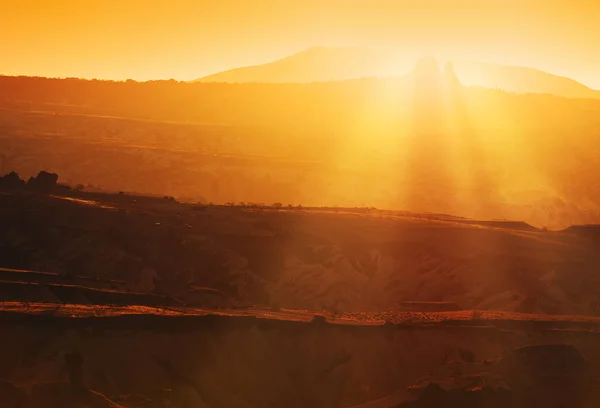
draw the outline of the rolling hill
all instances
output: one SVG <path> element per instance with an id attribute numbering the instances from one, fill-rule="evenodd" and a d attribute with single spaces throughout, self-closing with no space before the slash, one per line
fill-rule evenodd
<path id="1" fill-rule="evenodd" d="M 374 207 L 449 214 L 482 219 L 499 218 L 521 220 L 549 229 L 600 222 L 600 190 L 596 160 L 600 121 L 600 99 L 576 99 L 538 94 L 519 94 L 478 87 L 461 87 L 448 64 L 443 70 L 430 59 L 423 59 L 411 73 L 402 77 L 358 79 L 309 83 L 180 83 L 173 81 L 121 82 L 15 77 L 0 77 L 0 141 L 5 148 L 0 152 L 0 168 L 6 173 L 14 170 L 27 179 L 43 169 L 60 174 L 63 182 L 95 191 L 120 191 L 171 196 L 184 201 L 223 203 L 233 202 L 274 203 L 308 206 Z"/>

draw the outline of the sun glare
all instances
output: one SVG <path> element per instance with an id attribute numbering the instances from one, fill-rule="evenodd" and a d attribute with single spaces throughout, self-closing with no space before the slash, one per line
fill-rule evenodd
<path id="1" fill-rule="evenodd" d="M 600 1 L 417 0 L 342 1 L 338 0 L 6 0 L 0 8 L 0 270 L 0 408 L 66 407 L 289 408 L 600 407 L 600 160 L 600 89 L 600 46 Z"/>

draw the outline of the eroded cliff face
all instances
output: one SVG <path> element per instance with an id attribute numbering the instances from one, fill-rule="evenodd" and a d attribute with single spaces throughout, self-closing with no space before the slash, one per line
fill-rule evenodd
<path id="1" fill-rule="evenodd" d="M 3 323 L 4 343 L 0 358 L 3 362 L 0 373 L 5 384 L 12 384 L 29 404 L 44 391 L 60 405 L 61 398 L 71 395 L 66 384 L 78 375 L 83 386 L 125 407 L 347 407 L 382 399 L 399 403 L 409 397 L 404 389 L 424 379 L 457 378 L 473 372 L 488 372 L 486 363 L 504 355 L 517 346 L 537 344 L 571 344 L 593 367 L 600 363 L 597 334 L 589 332 L 531 330 L 502 330 L 490 327 L 443 327 L 349 326 L 318 322 L 313 323 L 210 316 L 196 321 L 183 323 L 163 318 L 138 317 L 118 323 L 91 319 L 87 323 L 61 320 L 48 324 Z"/>

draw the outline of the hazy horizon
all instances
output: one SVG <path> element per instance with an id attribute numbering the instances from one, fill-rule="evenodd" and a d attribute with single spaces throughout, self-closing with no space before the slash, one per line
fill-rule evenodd
<path id="1" fill-rule="evenodd" d="M 399 61 L 398 66 L 385 68 L 382 70 L 391 73 L 383 75 L 367 75 L 364 77 L 383 78 L 390 78 L 398 76 L 403 76 L 410 73 L 415 67 L 419 60 L 433 58 L 441 68 L 447 63 L 481 63 L 501 67 L 514 67 L 530 69 L 573 80 L 593 90 L 600 90 L 576 79 L 553 72 L 546 71 L 536 67 L 504 63 L 499 63 L 492 60 L 472 57 L 455 58 L 451 55 L 436 53 L 427 53 L 407 55 L 405 58 L 397 51 L 387 51 L 391 54 Z M 321 48 L 331 50 L 346 49 L 374 50 L 379 51 L 383 49 L 391 50 L 395 47 L 377 47 L 341 46 L 329 46 L 315 45 L 283 57 L 255 64 L 243 66 L 236 66 L 191 79 L 165 78 L 150 78 L 146 79 L 124 78 L 107 78 L 72 76 L 51 76 L 43 75 L 7 74 L 0 71 L 0 76 L 12 76 L 17 77 L 21 76 L 40 77 L 55 79 L 63 79 L 74 78 L 86 80 L 117 81 L 125 81 L 132 80 L 138 82 L 163 81 L 174 80 L 181 82 L 191 82 L 216 75 L 239 69 L 264 66 L 309 52 L 312 50 Z M 464 86 L 484 86 L 479 84 L 473 84 L 460 78 Z M 357 76 L 345 78 L 345 80 L 361 78 Z M 306 83 L 317 82 L 323 82 L 316 80 L 310 80 Z M 331 79 L 331 81 L 338 81 L 341 79 Z"/>
<path id="2" fill-rule="evenodd" d="M 8 5 L 3 12 L 0 35 L 11 40 L 2 43 L 3 60 L 0 64 L 0 74 L 13 75 L 118 80 L 134 79 L 139 81 L 169 79 L 188 81 L 230 69 L 267 63 L 316 46 L 397 47 L 407 56 L 447 54 L 459 59 L 470 59 L 504 65 L 524 66 L 571 78 L 594 89 L 600 89 L 600 78 L 595 74 L 600 68 L 600 56 L 595 38 L 600 38 L 600 31 L 593 18 L 599 7 L 585 2 L 550 2 L 530 1 L 525 5 L 512 1 L 479 3 L 469 0 L 463 0 L 449 4 L 437 0 L 416 3 L 384 1 L 308 1 L 291 5 L 265 0 L 256 1 L 251 4 L 227 1 L 217 3 L 186 0 L 141 2 L 137 0 L 125 2 L 92 0 L 84 4 L 73 0 L 60 0 L 51 2 L 22 1 Z"/>

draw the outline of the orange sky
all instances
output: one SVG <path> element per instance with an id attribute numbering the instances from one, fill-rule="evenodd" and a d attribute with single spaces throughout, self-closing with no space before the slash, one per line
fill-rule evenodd
<path id="1" fill-rule="evenodd" d="M 266 62 L 315 45 L 381 45 L 402 47 L 417 53 L 426 54 L 443 50 L 457 56 L 502 63 L 531 66 L 576 79 L 600 90 L 600 2 L 589 0 L 558 1 L 554 0 L 478 0 L 311 0 L 0 0 L 0 73 L 11 75 L 72 76 L 91 78 L 148 80 L 172 78 L 188 80 L 233 67 Z"/>

